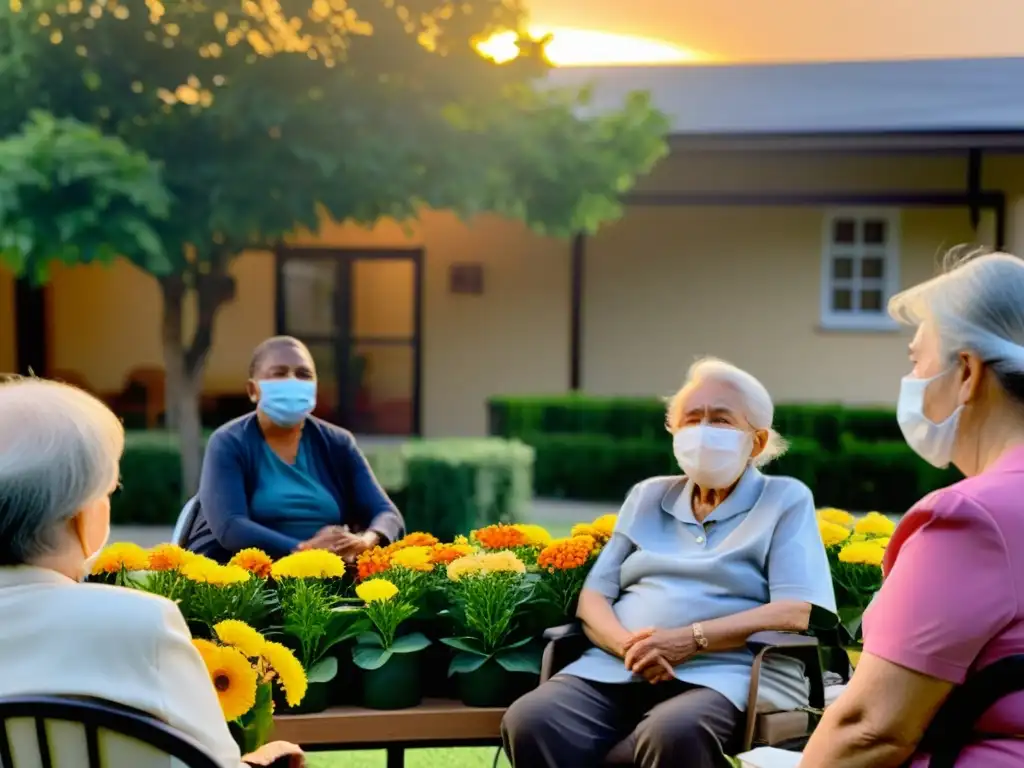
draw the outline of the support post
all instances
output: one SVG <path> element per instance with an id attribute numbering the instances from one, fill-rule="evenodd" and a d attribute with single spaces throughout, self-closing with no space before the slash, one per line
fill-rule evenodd
<path id="1" fill-rule="evenodd" d="M 582 320 L 584 270 L 586 235 L 579 232 L 572 240 L 570 267 L 570 374 L 569 389 L 575 393 L 582 388 Z"/>

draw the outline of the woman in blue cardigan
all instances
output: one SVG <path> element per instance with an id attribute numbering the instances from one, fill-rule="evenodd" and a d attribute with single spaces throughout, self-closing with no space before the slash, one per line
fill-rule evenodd
<path id="1" fill-rule="evenodd" d="M 270 337 L 255 349 L 250 365 L 247 393 L 256 406 L 255 412 L 226 423 L 211 436 L 206 449 L 199 490 L 200 509 L 189 539 L 189 549 L 223 562 L 242 549 L 256 547 L 277 558 L 301 549 L 328 549 L 350 561 L 369 548 L 397 540 L 404 535 L 404 519 L 377 480 L 350 432 L 311 416 L 316 403 L 317 379 L 314 363 L 307 347 L 294 337 Z"/>

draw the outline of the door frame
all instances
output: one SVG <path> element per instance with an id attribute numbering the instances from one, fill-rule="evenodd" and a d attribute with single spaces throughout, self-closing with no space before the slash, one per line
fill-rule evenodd
<path id="1" fill-rule="evenodd" d="M 413 357 L 411 404 L 412 408 L 412 431 L 410 437 L 422 437 L 422 390 L 424 250 L 420 248 L 346 248 L 322 246 L 296 247 L 280 245 L 275 250 L 275 332 L 279 335 L 288 333 L 285 312 L 284 269 L 289 260 L 333 261 L 336 265 L 335 280 L 336 298 L 334 310 L 336 316 L 345 312 L 350 318 L 353 302 L 351 274 L 353 263 L 362 260 L 399 260 L 412 262 L 413 268 L 413 328 L 409 340 Z M 344 418 L 344 411 L 352 396 L 348 365 L 353 347 L 358 343 L 371 344 L 394 343 L 394 338 L 354 337 L 351 328 L 336 327 L 335 334 L 310 336 L 311 342 L 332 343 L 335 349 L 336 365 L 335 375 L 337 380 L 340 415 Z"/>
<path id="2" fill-rule="evenodd" d="M 50 305 L 51 299 L 49 286 L 35 285 L 25 278 L 14 280 L 13 299 L 14 336 L 15 348 L 15 373 L 45 378 L 50 374 Z"/>

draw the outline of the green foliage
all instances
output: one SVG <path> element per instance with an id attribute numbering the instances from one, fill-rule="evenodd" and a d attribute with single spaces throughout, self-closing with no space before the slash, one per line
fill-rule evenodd
<path id="1" fill-rule="evenodd" d="M 655 398 L 605 398 L 571 394 L 566 396 L 494 398 L 489 403 L 492 435 L 519 440 L 535 449 L 534 488 L 536 495 L 619 502 L 632 485 L 647 477 L 679 473 L 664 424 L 665 402 Z M 956 481 L 960 476 L 956 470 L 938 470 L 918 458 L 902 439 L 893 411 L 880 408 L 852 408 L 831 404 L 784 404 L 776 407 L 775 426 L 791 442 L 790 451 L 767 467 L 767 472 L 797 477 L 812 489 L 819 504 L 858 510 L 902 512 L 927 493 Z"/>
<path id="2" fill-rule="evenodd" d="M 289 578 L 279 580 L 276 586 L 283 631 L 290 644 L 297 647 L 298 657 L 304 669 L 318 672 L 316 682 L 329 682 L 337 672 L 337 657 L 326 655 L 336 646 L 363 633 L 369 629 L 363 613 L 357 609 L 342 607 L 342 598 L 322 580 Z M 326 676 L 333 663 L 333 674 Z"/>
<path id="3" fill-rule="evenodd" d="M 0 261 L 16 272 L 40 281 L 45 280 L 50 262 L 73 263 L 108 262 L 125 253 L 154 273 L 164 273 L 171 267 L 153 223 L 167 216 L 170 200 L 157 165 L 143 153 L 133 150 L 119 138 L 104 135 L 94 127 L 69 119 L 56 119 L 44 112 L 33 111 L 18 131 L 0 139 Z"/>

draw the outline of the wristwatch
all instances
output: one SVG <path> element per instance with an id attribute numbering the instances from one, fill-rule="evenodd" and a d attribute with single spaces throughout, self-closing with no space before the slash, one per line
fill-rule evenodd
<path id="1" fill-rule="evenodd" d="M 703 632 L 701 624 L 699 622 L 692 625 L 692 631 L 695 642 L 700 649 L 706 649 L 708 645 L 708 641 Z"/>

